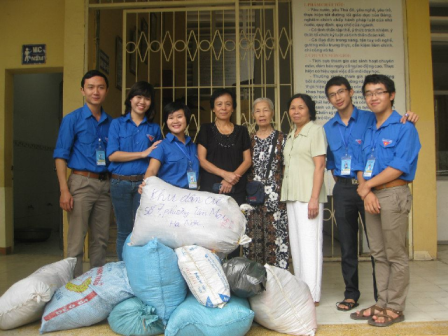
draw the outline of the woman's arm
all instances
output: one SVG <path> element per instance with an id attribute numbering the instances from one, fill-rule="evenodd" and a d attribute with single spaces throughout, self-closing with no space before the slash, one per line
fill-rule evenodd
<path id="1" fill-rule="evenodd" d="M 109 156 L 109 160 L 112 162 L 127 162 L 145 158 L 147 158 L 150 153 L 151 153 L 153 149 L 157 148 L 157 145 L 163 140 L 161 140 L 154 142 L 151 146 L 144 151 L 140 152 L 132 152 L 116 151 L 110 155 Z"/>
<path id="2" fill-rule="evenodd" d="M 151 159 L 149 165 L 144 176 L 144 179 L 145 179 L 152 176 L 157 176 L 157 174 L 161 166 L 161 162 L 159 160 L 152 158 Z M 139 185 L 138 191 L 141 195 L 142 193 L 142 189 L 146 184 L 144 180 L 142 183 L 142 184 Z"/>
<path id="3" fill-rule="evenodd" d="M 210 173 L 222 177 L 228 184 L 235 185 L 239 180 L 242 175 L 239 175 L 234 172 L 229 172 L 219 168 L 206 159 L 207 153 L 207 149 L 202 145 L 198 143 L 197 149 L 199 162 L 201 167 L 205 170 Z M 249 151 L 249 160 L 250 158 L 250 149 Z M 248 169 L 249 165 L 244 172 Z"/>
<path id="4" fill-rule="evenodd" d="M 248 150 L 244 151 L 243 154 L 243 161 L 240 165 L 235 171 L 234 173 L 238 176 L 240 177 L 249 169 L 252 164 L 251 153 L 249 148 Z M 222 186 L 220 190 L 220 193 L 230 193 L 233 185 L 229 183 L 225 180 L 224 179 L 221 183 Z"/>
<path id="5" fill-rule="evenodd" d="M 244 175 L 249 168 L 251 167 L 252 163 L 251 153 L 250 149 L 248 149 L 243 152 L 243 161 L 240 165 L 235 171 L 234 173 L 240 176 Z"/>
<path id="6" fill-rule="evenodd" d="M 312 192 L 308 207 L 308 218 L 313 219 L 318 216 L 319 208 L 319 196 L 321 188 L 323 184 L 324 177 L 325 161 L 325 155 L 313 156 L 313 160 L 315 167 L 313 175 L 313 185 Z"/>

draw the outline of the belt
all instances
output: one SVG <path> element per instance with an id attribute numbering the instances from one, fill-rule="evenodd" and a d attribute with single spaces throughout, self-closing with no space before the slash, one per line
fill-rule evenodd
<path id="1" fill-rule="evenodd" d="M 353 178 L 347 178 L 339 177 L 338 175 L 337 183 L 339 183 L 347 185 L 357 185 L 359 184 L 357 179 Z"/>
<path id="2" fill-rule="evenodd" d="M 95 173 L 87 171 L 85 171 L 73 170 L 72 173 L 73 174 L 79 175 L 100 180 L 100 181 L 107 180 L 109 176 L 109 173 Z"/>
<path id="3" fill-rule="evenodd" d="M 396 187 L 406 185 L 410 183 L 411 182 L 399 179 L 395 179 L 397 180 L 394 180 L 385 184 L 374 187 L 374 190 L 380 190 L 382 189 Z"/>
<path id="4" fill-rule="evenodd" d="M 127 176 L 123 175 L 111 174 L 111 177 L 115 179 L 122 180 L 124 180 L 132 182 L 139 182 L 143 180 L 144 179 L 144 175 L 133 175 Z"/>

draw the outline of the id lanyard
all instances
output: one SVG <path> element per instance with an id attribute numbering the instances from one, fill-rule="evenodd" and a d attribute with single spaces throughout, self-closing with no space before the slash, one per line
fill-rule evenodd
<path id="1" fill-rule="evenodd" d="M 379 138 L 381 132 L 378 132 L 377 136 L 372 135 L 371 144 L 371 153 L 368 158 L 363 174 L 363 177 L 367 178 L 365 177 L 371 178 L 373 173 L 373 171 L 375 164 L 376 159 L 374 151 Z"/>
<path id="2" fill-rule="evenodd" d="M 106 165 L 106 161 L 105 146 L 104 146 L 102 141 L 100 132 L 101 128 L 101 126 L 100 124 L 97 128 L 97 137 L 98 141 L 96 147 L 96 162 L 97 166 L 104 166 Z"/>
<path id="3" fill-rule="evenodd" d="M 352 129 L 354 122 L 350 123 L 349 121 L 350 125 L 348 131 L 349 131 L 347 136 L 342 135 L 341 126 L 343 125 L 339 125 L 340 127 L 338 128 L 343 142 L 345 147 L 346 153 L 341 159 L 341 175 L 344 176 L 351 175 L 351 157 L 348 153 L 348 147 L 349 139 L 351 135 Z M 345 126 L 344 129 L 345 131 Z"/>
<path id="4" fill-rule="evenodd" d="M 193 169 L 193 164 L 190 158 L 190 157 L 184 150 L 176 141 L 175 143 L 178 147 L 183 153 L 186 157 L 188 161 L 187 178 L 189 189 L 197 189 L 197 178 L 196 173 Z"/>

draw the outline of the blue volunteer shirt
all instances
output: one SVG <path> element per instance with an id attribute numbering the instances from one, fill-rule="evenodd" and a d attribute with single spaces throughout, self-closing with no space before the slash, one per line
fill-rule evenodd
<path id="1" fill-rule="evenodd" d="M 358 171 L 364 171 L 367 162 L 372 152 L 376 158 L 371 177 L 364 177 L 368 180 L 379 174 L 388 167 L 394 168 L 403 172 L 399 178 L 403 180 L 410 181 L 414 180 L 416 171 L 419 151 L 421 147 L 419 136 L 414 124 L 407 122 L 404 124 L 400 123 L 401 118 L 400 114 L 394 110 L 387 120 L 377 130 L 376 123 L 376 118 L 368 128 L 365 135 L 361 158 L 358 160 L 359 164 L 354 169 Z"/>
<path id="2" fill-rule="evenodd" d="M 96 163 L 96 151 L 100 137 L 104 150 L 107 150 L 108 134 L 112 118 L 102 110 L 101 116 L 99 121 L 97 121 L 90 110 L 86 103 L 82 108 L 77 109 L 64 117 L 60 127 L 56 147 L 54 151 L 53 158 L 59 158 L 67 161 L 67 165 L 70 169 L 86 171 L 97 173 L 102 173 L 107 172 L 107 165 L 109 162 L 106 157 L 106 166 L 98 166 Z"/>
<path id="3" fill-rule="evenodd" d="M 326 166 L 327 170 L 333 170 L 334 177 L 335 176 L 346 178 L 357 178 L 356 173 L 353 168 L 354 167 L 360 165 L 356 163 L 356 159 L 361 157 L 364 135 L 367 129 L 375 119 L 374 113 L 358 109 L 355 105 L 347 126 L 344 124 L 338 112 L 336 112 L 335 116 L 331 119 L 323 126 L 325 130 L 328 143 L 327 154 L 327 161 Z M 342 158 L 348 154 L 351 158 L 351 170 L 350 175 L 342 175 L 341 172 Z"/>
<path id="4" fill-rule="evenodd" d="M 107 158 L 116 151 L 133 152 L 142 152 L 151 146 L 155 142 L 162 139 L 162 135 L 159 125 L 147 121 L 146 116 L 138 127 L 133 121 L 130 113 L 129 113 L 112 121 L 109 131 L 107 151 Z M 111 162 L 109 166 L 109 172 L 119 175 L 138 175 L 145 174 L 149 163 L 149 157 L 126 162 Z"/>
<path id="5" fill-rule="evenodd" d="M 187 171 L 189 166 L 189 161 L 192 161 L 192 168 L 196 175 L 197 181 L 199 177 L 199 161 L 197 157 L 197 149 L 196 144 L 194 144 L 189 136 L 186 136 L 185 145 L 180 141 L 173 134 L 169 133 L 166 137 L 150 154 L 150 158 L 154 158 L 162 163 L 157 176 L 166 182 L 178 187 L 188 189 Z"/>

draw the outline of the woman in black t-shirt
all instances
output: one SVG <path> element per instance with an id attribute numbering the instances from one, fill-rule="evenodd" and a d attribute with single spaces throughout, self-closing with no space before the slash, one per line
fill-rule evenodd
<path id="1" fill-rule="evenodd" d="M 202 125 L 197 138 L 198 146 L 198 156 L 201 168 L 200 173 L 200 190 L 212 192 L 214 184 L 221 184 L 219 193 L 228 195 L 234 198 L 239 205 L 245 202 L 246 195 L 247 171 L 250 167 L 252 163 L 250 149 L 250 138 L 246 127 L 233 124 L 230 120 L 232 114 L 236 107 L 236 100 L 233 92 L 227 89 L 219 89 L 214 91 L 210 99 L 211 107 L 216 117 L 215 122 Z"/>

